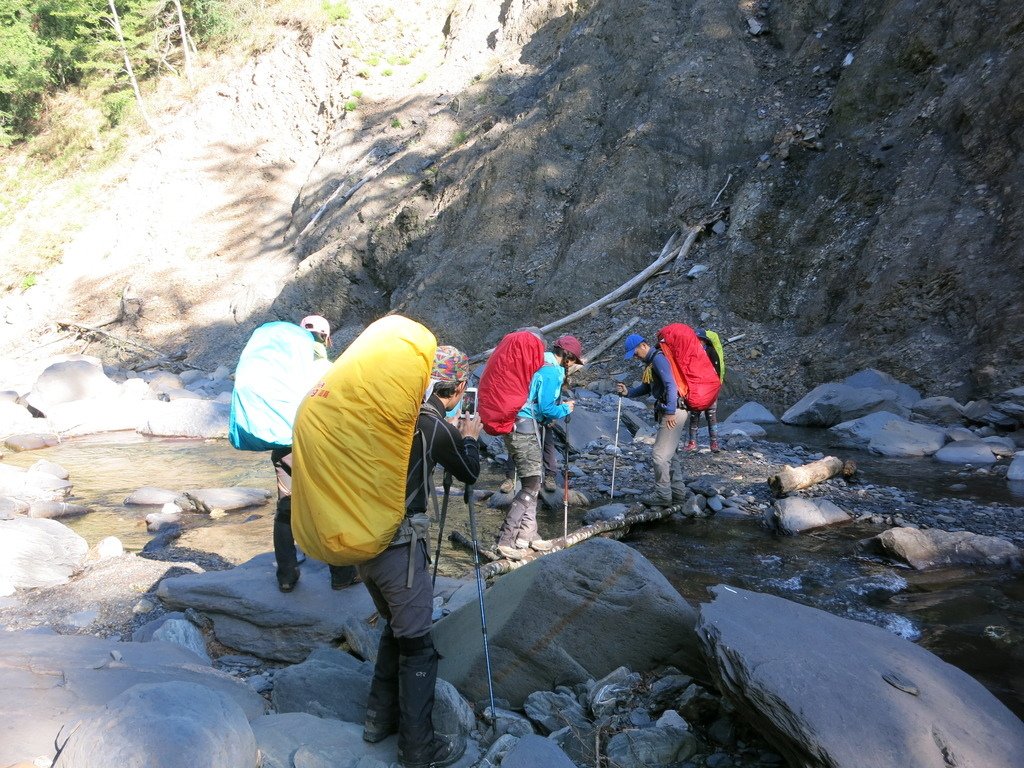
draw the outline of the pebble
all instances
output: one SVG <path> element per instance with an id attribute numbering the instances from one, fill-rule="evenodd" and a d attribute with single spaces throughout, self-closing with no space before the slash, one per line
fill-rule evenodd
<path id="1" fill-rule="evenodd" d="M 134 614 L 142 614 L 150 612 L 156 607 L 152 601 L 146 598 L 141 598 L 135 605 L 132 610 Z"/>

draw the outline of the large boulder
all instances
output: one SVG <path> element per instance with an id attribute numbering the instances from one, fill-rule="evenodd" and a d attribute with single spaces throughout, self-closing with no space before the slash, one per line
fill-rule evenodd
<path id="1" fill-rule="evenodd" d="M 899 766 L 903 768 L 950 768 L 954 766 L 1019 766 L 1024 749 L 1024 724 L 977 681 L 922 648 L 883 629 L 826 613 L 782 598 L 719 585 L 713 589 L 715 602 L 701 606 L 698 634 L 718 686 L 744 717 L 785 756 L 788 764 L 805 768 L 863 768 L 867 766 Z"/>
<path id="2" fill-rule="evenodd" d="M 172 681 L 159 683 L 135 685 L 109 701 L 103 709 L 67 723 L 65 733 L 69 733 L 54 764 L 54 768 L 199 768 L 253 768 L 257 763 L 256 739 L 242 708 L 228 695 L 192 682 Z"/>
<path id="3" fill-rule="evenodd" d="M 72 485 L 68 480 L 59 478 L 48 472 L 22 468 L 0 464 L 0 495 L 4 495 L 16 497 L 29 501 L 57 501 L 66 498 L 70 493 Z"/>
<path id="4" fill-rule="evenodd" d="M 981 535 L 965 531 L 948 532 L 938 529 L 923 530 L 899 527 L 887 530 L 865 542 L 867 547 L 902 560 L 918 570 L 963 565 L 1002 566 L 1020 564 L 1022 551 L 1010 541 L 996 537 Z"/>
<path id="5" fill-rule="evenodd" d="M 0 580 L 18 588 L 32 588 L 63 584 L 84 565 L 89 548 L 86 540 L 57 521 L 48 519 L 18 518 L 0 521 Z"/>
<path id="6" fill-rule="evenodd" d="M 142 401 L 144 415 L 136 426 L 137 431 L 145 435 L 203 438 L 227 438 L 230 405 L 203 400 L 185 399 L 171 402 L 155 401 Z"/>
<path id="7" fill-rule="evenodd" d="M 104 373 L 101 362 L 95 358 L 80 358 L 57 362 L 47 367 L 36 380 L 31 392 L 25 398 L 26 402 L 41 413 L 47 414 L 52 406 L 73 401 L 116 397 L 119 391 L 118 385 Z"/>
<path id="8" fill-rule="evenodd" d="M 262 759 L 261 768 L 366 768 L 386 768 L 393 763 L 395 755 L 395 738 L 390 738 L 374 745 L 362 741 L 362 725 L 300 713 L 268 714 L 251 722 Z M 471 746 L 466 755 L 477 755 Z M 472 759 L 458 765 L 473 764 Z"/>
<path id="9" fill-rule="evenodd" d="M 724 421 L 761 424 L 766 423 L 777 423 L 778 419 L 764 406 L 759 403 L 751 401 L 744 404 L 731 413 Z"/>
<path id="10" fill-rule="evenodd" d="M 926 456 L 936 453 L 946 442 L 946 432 L 939 428 L 912 422 L 896 415 L 884 412 L 877 412 L 854 420 L 841 423 L 830 428 L 831 432 L 837 436 L 839 444 L 848 447 L 866 448 L 874 452 L 887 456 Z"/>
<path id="11" fill-rule="evenodd" d="M 207 514 L 216 509 L 227 511 L 232 511 L 265 504 L 272 495 L 270 491 L 261 488 L 241 487 L 230 487 L 226 488 L 217 488 L 195 489 L 183 492 L 180 496 L 175 498 L 174 503 L 184 511 L 203 513 Z"/>
<path id="12" fill-rule="evenodd" d="M 933 454 L 934 460 L 947 463 L 968 464 L 990 464 L 995 463 L 997 459 L 990 445 L 979 439 L 967 439 L 951 442 Z"/>
<path id="13" fill-rule="evenodd" d="M 1020 481 L 1024 481 L 1024 451 L 1016 453 L 1007 470 L 1007 480 L 1013 482 Z"/>
<path id="14" fill-rule="evenodd" d="M 566 431 L 567 438 L 571 449 L 578 453 L 585 451 L 588 445 L 593 442 L 608 443 L 614 443 L 616 431 L 616 413 L 609 411 L 591 411 L 580 407 L 573 413 Z"/>
<path id="15" fill-rule="evenodd" d="M 592 539 L 576 547 L 548 555 L 506 575 L 484 593 L 495 693 L 519 708 L 530 693 L 600 678 L 622 665 L 641 671 L 669 662 L 690 673 L 703 675 L 692 635 L 693 609 L 650 562 L 626 545 L 612 540 Z M 482 647 L 478 604 L 466 604 L 434 626 L 434 640 L 442 657 L 438 674 L 456 686 L 470 701 L 479 701 L 487 695 L 487 678 Z"/>
<path id="16" fill-rule="evenodd" d="M 875 369 L 866 369 L 845 378 L 843 384 L 853 387 L 873 389 L 887 391 L 892 391 L 898 403 L 907 407 L 911 407 L 921 399 L 921 394 L 914 388 L 899 381 L 890 375 Z"/>
<path id="17" fill-rule="evenodd" d="M 304 662 L 287 667 L 276 674 L 274 680 L 273 701 L 276 712 L 303 712 L 320 717 L 326 717 L 353 723 L 361 724 L 365 721 L 366 704 L 373 672 L 373 663 L 361 662 L 346 652 L 331 648 L 316 649 Z"/>
<path id="18" fill-rule="evenodd" d="M 903 416 L 908 415 L 908 409 L 899 403 L 894 390 L 888 390 L 849 386 L 845 384 L 829 383 L 820 385 L 811 391 L 784 413 L 781 420 L 788 425 L 828 427 L 878 411 L 888 411 Z"/>
<path id="19" fill-rule="evenodd" d="M 850 515 L 832 502 L 824 499 L 812 499 L 794 496 L 780 499 L 763 512 L 765 523 L 771 528 L 786 534 L 794 534 L 813 529 L 851 521 Z"/>
<path id="20" fill-rule="evenodd" d="M 141 420 L 145 418 L 146 408 L 140 400 L 123 399 L 115 393 L 108 397 L 76 400 L 53 405 L 48 409 L 47 414 L 52 428 L 64 436 L 76 436 L 106 432 L 135 430 Z"/>
<path id="21" fill-rule="evenodd" d="M 963 423 L 963 406 L 954 399 L 946 396 L 937 396 L 921 399 L 911 406 L 913 416 L 918 419 L 929 422 L 944 425 L 953 425 Z"/>
<path id="22" fill-rule="evenodd" d="M 308 559 L 301 566 L 301 577 L 294 591 L 286 594 L 278 591 L 273 553 L 264 553 L 233 569 L 163 579 L 156 593 L 167 606 L 179 609 L 193 608 L 212 617 L 216 638 L 227 646 L 265 658 L 290 662 L 301 662 L 316 648 L 330 645 L 344 637 L 367 658 L 375 653 L 374 631 L 368 620 L 375 616 L 376 610 L 367 590 L 361 583 L 339 591 L 331 590 L 327 565 Z M 436 594 L 447 597 L 463 584 L 459 581 L 438 576 Z M 370 636 L 372 648 L 364 648 Z"/>
<path id="23" fill-rule="evenodd" d="M 249 719 L 260 716 L 266 709 L 266 702 L 248 686 L 226 674 L 214 670 L 184 648 L 163 642 L 125 643 L 82 635 L 48 635 L 26 632 L 0 633 L 0 690 L 5 691 L 0 703 L 0 765 L 52 755 L 57 734 L 65 723 L 100 710 L 119 694 L 140 683 L 187 682 L 225 694 L 235 702 Z M 153 727 L 158 727 L 163 718 L 153 717 Z M 123 764 L 115 760 L 103 764 L 109 766 Z"/>

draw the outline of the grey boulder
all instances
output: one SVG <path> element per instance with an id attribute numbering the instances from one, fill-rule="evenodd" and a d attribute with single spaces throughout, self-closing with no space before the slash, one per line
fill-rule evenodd
<path id="1" fill-rule="evenodd" d="M 813 529 L 840 523 L 848 522 L 852 519 L 849 514 L 830 501 L 822 499 L 809 499 L 801 497 L 787 497 L 778 500 L 764 512 L 765 523 L 771 528 L 787 534 L 794 534 Z"/>
<path id="2" fill-rule="evenodd" d="M 947 437 L 943 429 L 909 421 L 894 414 L 878 412 L 833 426 L 829 429 L 838 439 L 840 445 L 851 447 L 865 448 L 885 456 L 927 456 L 933 454 L 945 445 Z"/>
<path id="3" fill-rule="evenodd" d="M 174 491 L 148 486 L 144 486 L 134 491 L 124 499 L 123 504 L 127 506 L 137 505 L 140 506 L 161 506 L 168 503 L 173 503 L 180 494 Z"/>
<path id="4" fill-rule="evenodd" d="M 972 440 L 959 440 L 948 444 L 936 452 L 932 457 L 937 461 L 948 463 L 967 464 L 990 464 L 995 463 L 997 459 L 990 445 L 979 439 Z"/>
<path id="5" fill-rule="evenodd" d="M 918 570 L 963 565 L 1002 566 L 1020 564 L 1022 551 L 1011 542 L 1001 538 L 976 534 L 965 531 L 948 532 L 938 529 L 923 530 L 899 527 L 890 529 L 867 540 L 866 544 L 869 548 L 900 559 Z"/>
<path id="6" fill-rule="evenodd" d="M 503 757 L 500 764 L 502 768 L 559 768 L 575 768 L 575 764 L 570 759 L 553 741 L 530 733 L 520 738 Z"/>
<path id="7" fill-rule="evenodd" d="M 85 540 L 58 521 L 46 519 L 17 518 L 0 522 L 0 580 L 18 588 L 29 588 L 49 586 L 66 583 L 72 575 L 82 567 L 88 553 L 88 545 Z"/>
<path id="8" fill-rule="evenodd" d="M 105 374 L 99 359 L 81 357 L 57 362 L 45 368 L 36 380 L 32 389 L 25 399 L 28 404 L 46 415 L 52 406 L 67 402 L 117 396 L 118 385 Z"/>
<path id="9" fill-rule="evenodd" d="M 911 406 L 912 415 L 921 420 L 942 425 L 955 425 L 963 422 L 963 406 L 954 399 L 946 396 L 922 398 Z"/>
<path id="10" fill-rule="evenodd" d="M 865 369 L 846 378 L 843 383 L 848 386 L 859 388 L 867 388 L 893 392 L 898 402 L 903 406 L 911 407 L 921 399 L 921 394 L 914 388 L 899 381 L 890 375 L 875 369 Z"/>
<path id="11" fill-rule="evenodd" d="M 863 768 L 867 766 L 900 766 L 904 768 L 948 768 L 952 766 L 1018 766 L 1024 750 L 1024 724 L 976 680 L 922 648 L 883 629 L 826 613 L 785 599 L 720 585 L 714 588 L 715 602 L 701 606 L 698 633 L 719 688 L 747 722 L 765 736 L 791 765 L 807 768 Z"/>
<path id="12" fill-rule="evenodd" d="M 606 411 L 591 411 L 581 408 L 572 414 L 566 433 L 570 448 L 575 452 L 583 453 L 591 442 L 614 443 L 616 431 L 616 413 Z"/>
<path id="13" fill-rule="evenodd" d="M 271 492 L 261 488 L 236 487 L 218 488 L 197 489 L 185 491 L 173 501 L 184 511 L 204 513 L 209 513 L 215 509 L 226 511 L 232 511 L 265 504 L 271 496 Z"/>
<path id="14" fill-rule="evenodd" d="M 366 704 L 374 666 L 368 662 L 361 662 L 343 651 L 331 648 L 322 648 L 314 651 L 304 662 L 284 668 L 275 675 L 272 699 L 278 713 L 297 712 L 359 724 L 365 721 Z"/>
<path id="15" fill-rule="evenodd" d="M 686 760 L 697 752 L 699 743 L 695 735 L 688 730 L 677 726 L 668 725 L 624 731 L 616 734 L 609 740 L 607 747 L 607 755 L 612 765 L 628 768 L 653 768 L 659 766 L 674 766 Z"/>
<path id="16" fill-rule="evenodd" d="M 269 714 L 253 720 L 251 724 L 262 759 L 262 768 L 289 768 L 322 766 L 329 768 L 385 768 L 393 762 L 395 754 L 394 739 L 387 739 L 374 745 L 362 741 L 362 725 L 318 717 L 303 713 Z M 330 759 L 319 762 L 321 755 Z"/>
<path id="17" fill-rule="evenodd" d="M 1007 471 L 1007 481 L 1024 481 L 1024 452 L 1017 452 L 1010 464 Z"/>
<path id="18" fill-rule="evenodd" d="M 756 423 L 750 422 L 734 421 L 726 420 L 719 425 L 718 434 L 722 437 L 737 435 L 742 435 L 755 439 L 765 437 L 767 433 L 765 429 Z M 707 429 L 701 429 L 701 438 L 708 435 Z"/>
<path id="19" fill-rule="evenodd" d="M 0 766 L 53 753 L 55 739 L 62 725 L 95 712 L 126 690 L 140 683 L 189 682 L 224 694 L 233 700 L 250 719 L 265 712 L 266 702 L 245 684 L 204 664 L 192 653 L 178 646 L 160 642 L 146 643 L 124 643 L 82 635 L 48 635 L 26 632 L 0 633 L 0 690 L 5 691 L 0 703 Z M 160 718 L 154 718 L 153 727 L 159 727 Z M 105 766 L 119 765 L 118 761 L 108 761 Z"/>
<path id="20" fill-rule="evenodd" d="M 135 428 L 142 434 L 158 436 L 174 436 L 200 438 L 227 438 L 230 405 L 210 401 L 188 399 L 170 402 L 156 401 L 143 401 L 144 415 Z"/>
<path id="21" fill-rule="evenodd" d="M 692 638 L 693 609 L 651 563 L 625 544 L 610 540 L 591 539 L 580 545 L 548 555 L 506 575 L 485 593 L 492 670 L 496 694 L 519 708 L 530 693 L 600 678 L 621 665 L 643 671 L 668 662 L 686 671 L 700 671 L 701 663 Z M 472 701 L 482 700 L 488 694 L 480 634 L 480 617 L 477 605 L 467 604 L 433 626 L 435 643 L 442 656 L 438 673 Z"/>
<path id="22" fill-rule="evenodd" d="M 160 683 L 135 685 L 109 701 L 102 710 L 66 724 L 65 731 L 70 733 L 54 764 L 54 768 L 207 768 L 252 768 L 257 762 L 256 740 L 244 711 L 230 696 L 191 682 L 173 681 Z"/>
<path id="23" fill-rule="evenodd" d="M 846 384 L 826 383 L 815 388 L 784 413 L 781 420 L 789 425 L 828 427 L 878 411 L 887 411 L 906 416 L 910 411 L 898 402 L 895 392 L 890 389 L 877 389 L 851 386 Z"/>
<path id="24" fill-rule="evenodd" d="M 777 423 L 778 419 L 764 406 L 754 401 L 750 401 L 741 406 L 731 413 L 723 422 L 736 422 L 760 424 L 769 423 Z"/>

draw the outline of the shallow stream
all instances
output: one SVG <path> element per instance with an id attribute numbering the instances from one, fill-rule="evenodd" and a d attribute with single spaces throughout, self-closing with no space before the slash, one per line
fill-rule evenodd
<path id="1" fill-rule="evenodd" d="M 878 531 L 855 523 L 789 538 L 771 534 L 754 519 L 714 519 L 663 523 L 635 531 L 627 541 L 654 562 L 683 595 L 695 603 L 708 599 L 707 587 L 720 583 L 776 594 L 854 619 L 871 622 L 917 642 L 976 677 L 1019 716 L 1024 717 L 1024 574 L 1002 570 L 960 569 L 926 573 L 896 567 L 859 554 L 855 542 Z M 75 501 L 92 507 L 90 514 L 65 521 L 92 545 L 106 535 L 117 535 L 129 550 L 140 550 L 150 538 L 143 518 L 154 508 L 122 506 L 126 495 L 145 485 L 177 490 L 236 485 L 276 489 L 268 454 L 235 451 L 225 441 L 154 440 L 126 432 L 71 440 L 50 449 L 5 456 L 7 463 L 26 467 L 43 458 L 57 462 L 70 472 Z M 839 454 L 855 457 L 867 482 L 910 490 L 934 498 L 949 495 L 948 486 L 959 481 L 958 471 L 926 460 L 891 461 L 848 450 Z M 959 496 L 1022 505 L 1024 500 L 1001 479 L 974 478 Z M 472 571 L 471 555 L 444 542 L 440 572 L 462 577 Z M 186 525 L 228 525 L 257 515 L 272 516 L 273 505 L 231 514 L 217 521 L 201 515 L 185 515 Z M 814 449 L 823 431 L 780 429 L 770 437 Z M 469 533 L 468 514 L 460 493 L 453 493 L 446 527 Z M 504 514 L 478 503 L 479 537 L 489 542 Z M 543 535 L 561 535 L 562 510 L 539 514 Z M 496 488 L 502 477 L 488 468 L 478 486 Z M 568 524 L 579 525 L 577 511 Z"/>

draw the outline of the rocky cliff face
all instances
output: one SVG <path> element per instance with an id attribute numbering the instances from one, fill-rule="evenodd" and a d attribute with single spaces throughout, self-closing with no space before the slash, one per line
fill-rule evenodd
<path id="1" fill-rule="evenodd" d="M 372 283 L 391 307 L 424 319 L 450 341 L 477 348 L 519 324 L 549 321 L 607 292 L 646 265 L 670 233 L 712 211 L 717 192 L 732 178 L 714 208 L 728 208 L 728 230 L 700 240 L 691 257 L 712 267 L 701 280 L 667 285 L 657 322 L 676 319 L 750 333 L 774 351 L 757 361 L 776 381 L 797 389 L 871 364 L 932 392 L 973 396 L 1017 384 L 1024 369 L 1024 257 L 1021 246 L 1024 98 L 1020 22 L 1014 0 L 948 2 L 787 0 L 738 6 L 699 0 L 612 0 L 577 2 L 513 0 L 432 20 L 446 47 L 442 68 L 467 74 L 465 87 L 431 101 L 409 97 L 402 109 L 421 114 L 408 133 L 377 141 L 356 170 L 382 168 L 345 206 L 324 214 L 306 249 L 314 264 L 342 266 L 346 282 Z M 351 134 L 327 145 L 319 166 L 336 169 L 354 145 Z M 326 195 L 301 196 L 296 217 L 308 220 Z M 300 281 L 278 303 L 311 299 Z M 450 133 L 432 137 L 432 127 L 446 118 Z"/>

